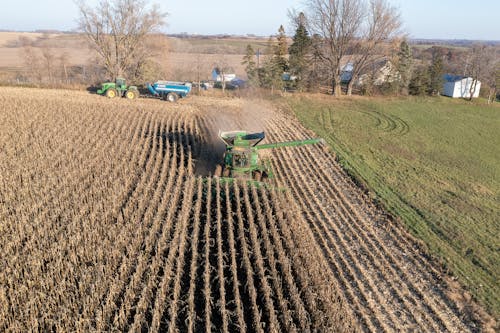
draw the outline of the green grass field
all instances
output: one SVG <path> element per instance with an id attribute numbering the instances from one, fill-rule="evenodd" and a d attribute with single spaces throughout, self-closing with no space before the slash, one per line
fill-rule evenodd
<path id="1" fill-rule="evenodd" d="M 365 98 L 320 98 L 294 97 L 287 102 L 300 120 L 329 143 L 348 172 L 370 189 L 375 199 L 380 202 L 395 216 L 399 216 L 413 235 L 425 242 L 430 253 L 435 255 L 497 318 L 500 312 L 499 280 L 500 274 L 500 105 L 489 106 L 446 98 L 397 98 L 387 99 Z"/>

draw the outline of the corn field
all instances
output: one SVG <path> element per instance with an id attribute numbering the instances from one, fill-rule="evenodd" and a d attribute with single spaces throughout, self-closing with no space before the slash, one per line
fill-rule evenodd
<path id="1" fill-rule="evenodd" d="M 475 330 L 475 324 L 449 295 L 452 290 L 433 261 L 422 252 L 418 243 L 374 205 L 370 199 L 341 170 L 332 154 L 319 146 L 279 149 L 268 154 L 277 177 L 276 187 L 287 187 L 287 191 L 255 187 L 239 181 L 228 183 L 209 176 L 212 165 L 219 156 L 214 139 L 218 130 L 247 129 L 247 109 L 258 108 L 265 116 L 259 117 L 270 142 L 301 139 L 313 136 L 288 114 L 258 104 L 246 106 L 244 101 L 193 97 L 175 105 L 155 100 L 111 100 L 82 92 L 9 88 L 0 88 L 0 291 L 0 331 L 45 331 L 260 332 L 439 331 L 462 332 Z"/>

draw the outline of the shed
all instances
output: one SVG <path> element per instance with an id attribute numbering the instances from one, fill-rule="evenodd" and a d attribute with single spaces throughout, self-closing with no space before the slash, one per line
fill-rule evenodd
<path id="1" fill-rule="evenodd" d="M 473 90 L 473 98 L 478 98 L 481 85 L 481 81 L 474 81 L 473 78 L 464 76 L 446 74 L 442 77 L 444 81 L 442 95 L 448 96 L 454 98 L 470 98 L 471 90 L 471 86 L 474 85 Z"/>

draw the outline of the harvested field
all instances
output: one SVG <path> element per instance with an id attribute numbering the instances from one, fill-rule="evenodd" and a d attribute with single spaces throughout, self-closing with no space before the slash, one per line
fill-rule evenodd
<path id="1" fill-rule="evenodd" d="M 407 233 L 373 205 L 342 171 L 331 154 L 318 145 L 276 150 L 269 153 L 280 186 L 286 186 L 289 190 L 258 189 L 241 182 L 227 184 L 209 176 L 222 146 L 216 139 L 217 130 L 244 129 L 253 130 L 266 129 L 268 142 L 300 139 L 313 136 L 293 118 L 258 101 L 193 97 L 173 105 L 157 100 L 111 100 L 82 92 L 5 88 L 0 88 L 0 231 L 0 331 L 98 331 L 279 332 L 382 331 L 465 332 L 479 329 L 473 318 L 450 297 L 451 292 L 460 294 L 461 290 L 451 288 L 439 270 Z"/>

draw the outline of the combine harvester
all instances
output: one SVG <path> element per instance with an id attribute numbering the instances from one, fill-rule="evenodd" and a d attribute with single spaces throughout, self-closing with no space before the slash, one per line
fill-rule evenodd
<path id="1" fill-rule="evenodd" d="M 214 175 L 230 182 L 236 179 L 245 179 L 250 183 L 258 186 L 263 185 L 263 180 L 275 178 L 270 165 L 269 160 L 259 161 L 259 150 L 271 149 L 283 147 L 293 147 L 311 144 L 324 143 L 323 139 L 319 138 L 296 141 L 263 144 L 258 145 L 265 137 L 264 132 L 256 133 L 248 133 L 244 131 L 231 131 L 227 132 L 219 132 L 219 136 L 226 146 L 225 152 L 223 156 L 223 163 L 218 165 L 215 170 Z"/>
<path id="2" fill-rule="evenodd" d="M 176 102 L 180 98 L 184 98 L 189 94 L 191 90 L 192 84 L 188 82 L 160 81 L 158 81 L 152 84 L 148 83 L 146 84 L 147 88 L 152 95 L 159 97 L 170 102 Z"/>

